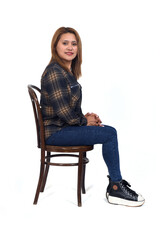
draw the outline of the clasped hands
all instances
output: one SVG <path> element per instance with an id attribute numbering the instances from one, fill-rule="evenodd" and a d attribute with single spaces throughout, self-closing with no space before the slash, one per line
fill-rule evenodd
<path id="1" fill-rule="evenodd" d="M 102 126 L 100 127 L 104 126 L 101 124 L 102 122 L 98 115 L 94 113 L 89 113 L 85 114 L 85 116 L 87 120 L 87 126 Z"/>

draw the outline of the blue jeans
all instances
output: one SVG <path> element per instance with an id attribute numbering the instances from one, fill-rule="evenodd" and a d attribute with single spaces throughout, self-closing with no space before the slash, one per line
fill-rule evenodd
<path id="1" fill-rule="evenodd" d="M 105 162 L 108 168 L 109 174 L 113 182 L 114 181 L 119 181 L 122 179 L 120 170 L 119 157 L 118 147 L 117 134 L 116 130 L 112 127 L 104 125 L 104 127 L 96 126 L 72 126 L 66 127 L 59 131 L 55 133 L 54 133 L 46 140 L 46 144 L 50 145 L 63 146 L 70 146 L 87 145 L 102 144 L 102 154 Z"/>

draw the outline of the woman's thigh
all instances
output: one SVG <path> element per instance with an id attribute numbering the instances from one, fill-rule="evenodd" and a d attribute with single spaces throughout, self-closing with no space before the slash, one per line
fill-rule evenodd
<path id="1" fill-rule="evenodd" d="M 104 125 L 104 127 L 94 126 L 70 126 L 63 129 L 53 134 L 46 142 L 47 144 L 61 146 L 69 146 L 88 145 L 101 144 L 105 143 L 114 136 L 116 135 L 116 131 L 114 127 Z"/>

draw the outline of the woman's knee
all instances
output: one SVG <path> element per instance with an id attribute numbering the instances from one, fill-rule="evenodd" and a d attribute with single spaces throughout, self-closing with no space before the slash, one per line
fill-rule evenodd
<path id="1" fill-rule="evenodd" d="M 117 137 L 117 131 L 114 127 L 105 125 L 103 126 L 107 129 L 106 130 L 110 132 L 110 135 Z"/>

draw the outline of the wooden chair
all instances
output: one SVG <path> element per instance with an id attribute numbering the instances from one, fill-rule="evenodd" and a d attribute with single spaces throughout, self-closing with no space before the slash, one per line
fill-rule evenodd
<path id="1" fill-rule="evenodd" d="M 81 189 L 83 194 L 84 192 L 85 194 L 85 169 L 86 163 L 90 162 L 86 156 L 86 152 L 92 150 L 94 146 L 56 146 L 46 145 L 45 142 L 45 138 L 43 120 L 42 116 L 41 109 L 35 90 L 39 93 L 41 93 L 41 90 L 37 87 L 32 85 L 28 85 L 28 89 L 32 104 L 33 108 L 36 125 L 37 135 L 37 145 L 39 149 L 40 147 L 41 152 L 41 156 L 40 173 L 36 192 L 34 200 L 34 204 L 38 204 L 37 203 L 39 197 L 39 193 L 44 191 L 50 165 L 51 166 L 78 166 L 78 175 L 77 188 L 78 206 L 82 206 L 81 199 Z M 74 157 L 78 157 L 78 161 L 74 163 L 55 163 L 51 162 L 51 158 L 58 157 L 63 157 L 65 156 Z M 53 152 L 61 152 L 58 154 L 50 154 Z M 72 154 L 76 152 L 79 154 Z"/>

